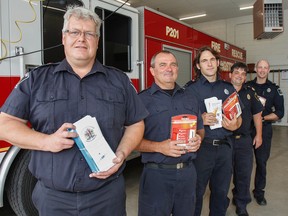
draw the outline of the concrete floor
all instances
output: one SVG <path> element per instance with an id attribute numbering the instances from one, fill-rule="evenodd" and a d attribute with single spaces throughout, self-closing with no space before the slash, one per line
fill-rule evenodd
<path id="1" fill-rule="evenodd" d="M 278 126 L 274 126 L 273 129 L 274 130 L 272 147 L 271 154 L 268 164 L 266 194 L 265 196 L 267 200 L 268 204 L 267 206 L 259 206 L 256 202 L 254 198 L 252 198 L 252 202 L 248 205 L 247 210 L 250 216 L 284 216 L 288 215 L 288 146 L 287 142 L 288 138 L 288 127 Z M 142 168 L 141 162 L 137 159 L 133 159 L 135 160 L 128 162 L 128 164 L 124 174 L 126 179 L 127 203 L 127 216 L 137 216 L 138 200 L 138 184 Z M 209 210 L 208 206 L 209 192 L 205 194 L 204 204 L 202 212 L 202 216 L 208 216 Z M 235 207 L 231 203 L 226 214 L 228 216 L 236 216 Z M 251 186 L 253 186 L 253 177 L 251 181 Z M 230 191 L 229 197 L 232 197 Z M 254 169 L 252 175 L 254 177 Z"/>

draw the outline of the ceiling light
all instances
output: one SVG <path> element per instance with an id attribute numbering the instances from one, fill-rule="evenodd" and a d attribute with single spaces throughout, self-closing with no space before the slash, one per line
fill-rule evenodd
<path id="1" fill-rule="evenodd" d="M 205 17 L 207 15 L 205 14 L 198 14 L 200 15 L 196 15 L 187 17 L 180 18 L 179 20 L 184 20 L 197 18 L 201 17 Z"/>
<path id="2" fill-rule="evenodd" d="M 124 4 L 125 2 L 125 4 L 130 6 L 131 5 L 127 0 L 127 2 L 124 0 L 115 0 L 117 1 Z"/>
<path id="3" fill-rule="evenodd" d="M 253 8 L 253 4 L 252 6 L 240 7 L 240 10 L 252 9 Z"/>

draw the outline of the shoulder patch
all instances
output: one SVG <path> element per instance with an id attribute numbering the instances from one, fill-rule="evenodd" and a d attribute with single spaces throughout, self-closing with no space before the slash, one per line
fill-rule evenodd
<path id="1" fill-rule="evenodd" d="M 16 88 L 14 89 L 18 88 L 19 85 L 26 80 L 29 79 L 30 75 L 30 72 L 27 72 L 22 78 L 15 86 L 14 88 Z"/>
<path id="2" fill-rule="evenodd" d="M 280 96 L 283 96 L 283 94 L 280 88 L 278 88 L 277 91 Z"/>

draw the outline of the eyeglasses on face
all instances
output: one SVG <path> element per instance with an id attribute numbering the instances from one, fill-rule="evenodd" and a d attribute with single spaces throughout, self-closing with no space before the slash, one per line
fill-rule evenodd
<path id="1" fill-rule="evenodd" d="M 68 33 L 69 36 L 73 38 L 77 38 L 83 35 L 81 34 L 84 34 L 84 37 L 88 40 L 94 39 L 95 38 L 99 35 L 98 34 L 94 32 L 88 32 L 90 31 L 84 32 L 77 30 L 65 30 L 64 33 Z"/>

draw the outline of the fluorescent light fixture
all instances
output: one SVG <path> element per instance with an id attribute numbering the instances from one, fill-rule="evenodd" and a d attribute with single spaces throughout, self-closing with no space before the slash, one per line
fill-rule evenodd
<path id="1" fill-rule="evenodd" d="M 252 9 L 253 7 L 253 5 L 251 6 L 240 7 L 240 10 Z"/>
<path id="2" fill-rule="evenodd" d="M 198 14 L 200 15 L 196 15 L 187 17 L 180 18 L 179 20 L 184 20 L 197 18 L 201 17 L 205 17 L 207 15 L 205 14 Z"/>
<path id="3" fill-rule="evenodd" d="M 126 5 L 130 5 L 128 6 L 132 5 L 130 3 L 125 1 L 126 0 L 115 0 L 123 4 L 124 2 Z M 125 3 L 125 2 L 126 2 L 127 3 Z"/>

